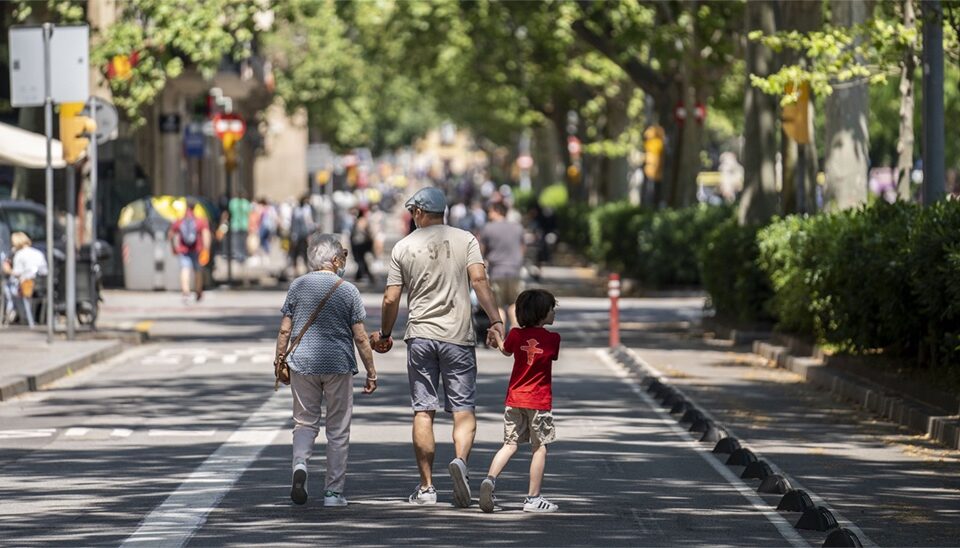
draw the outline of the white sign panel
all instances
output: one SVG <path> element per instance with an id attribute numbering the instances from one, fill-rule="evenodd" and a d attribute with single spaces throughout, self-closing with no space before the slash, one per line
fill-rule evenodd
<path id="1" fill-rule="evenodd" d="M 11 106 L 18 107 L 42 106 L 45 100 L 44 93 L 44 64 L 43 31 L 42 27 L 14 27 L 9 30 L 10 58 Z"/>
<path id="2" fill-rule="evenodd" d="M 55 103 L 76 102 L 86 102 L 89 96 L 89 29 L 86 25 L 54 27 L 50 41 L 50 51 L 51 97 Z M 11 104 L 14 107 L 41 106 L 44 102 L 44 52 L 42 27 L 14 27 L 9 30 L 10 54 Z"/>
<path id="3" fill-rule="evenodd" d="M 79 26 L 61 26 L 55 27 L 51 40 L 51 60 L 52 98 L 55 103 L 80 102 L 86 102 L 89 97 L 89 27 L 85 25 Z"/>

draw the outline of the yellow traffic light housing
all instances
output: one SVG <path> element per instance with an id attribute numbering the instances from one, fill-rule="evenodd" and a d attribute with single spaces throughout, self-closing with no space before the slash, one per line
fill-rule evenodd
<path id="1" fill-rule="evenodd" d="M 643 171 L 646 178 L 655 181 L 661 181 L 663 172 L 663 163 L 662 159 L 665 145 L 665 132 L 663 128 L 657 124 L 646 129 L 643 134 L 645 155 Z"/>
<path id="2" fill-rule="evenodd" d="M 60 124 L 60 139 L 62 144 L 64 160 L 71 165 L 81 159 L 87 148 L 90 139 L 94 134 L 96 127 L 95 121 L 86 115 L 85 104 L 80 102 L 61 104 L 59 116 Z"/>

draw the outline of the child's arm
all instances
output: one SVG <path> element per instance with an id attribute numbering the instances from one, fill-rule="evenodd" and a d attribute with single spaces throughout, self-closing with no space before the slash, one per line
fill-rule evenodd
<path id="1" fill-rule="evenodd" d="M 496 330 L 491 329 L 487 332 L 492 335 L 495 341 L 495 345 L 498 350 L 505 356 L 511 356 L 512 354 L 504 349 L 504 341 L 501 336 Z"/>

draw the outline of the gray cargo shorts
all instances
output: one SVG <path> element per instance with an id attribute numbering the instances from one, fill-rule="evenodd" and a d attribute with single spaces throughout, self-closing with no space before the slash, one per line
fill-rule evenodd
<path id="1" fill-rule="evenodd" d="M 444 395 L 444 410 L 448 412 L 471 411 L 475 410 L 477 368 L 475 350 L 473 346 L 464 346 L 451 343 L 422 338 L 407 339 L 407 369 L 413 411 L 427 411 L 440 409 L 439 390 L 442 379 Z"/>

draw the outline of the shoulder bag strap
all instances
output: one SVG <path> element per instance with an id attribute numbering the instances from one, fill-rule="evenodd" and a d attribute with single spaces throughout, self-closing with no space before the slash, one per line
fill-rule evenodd
<path id="1" fill-rule="evenodd" d="M 306 332 L 314 322 L 325 305 L 334 293 L 343 282 L 343 278 L 338 278 L 338 280 L 321 301 L 308 320 L 295 339 L 291 343 L 284 355 L 284 360 L 294 351 L 299 344 L 302 338 Z"/>

